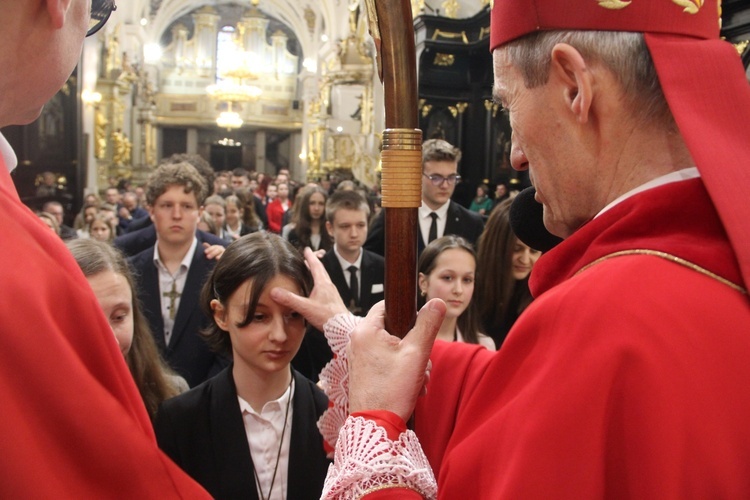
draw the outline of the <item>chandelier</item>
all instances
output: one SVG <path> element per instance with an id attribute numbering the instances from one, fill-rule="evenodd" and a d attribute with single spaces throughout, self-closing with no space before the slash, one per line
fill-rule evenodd
<path id="1" fill-rule="evenodd" d="M 209 86 L 205 89 L 209 96 L 219 101 L 234 102 L 248 102 L 257 100 L 262 93 L 262 89 L 256 86 L 248 85 L 229 79 L 225 79 Z"/>
<path id="2" fill-rule="evenodd" d="M 238 113 L 232 110 L 232 103 L 251 102 L 257 100 L 262 93 L 262 89 L 245 81 L 258 79 L 259 74 L 253 69 L 258 67 L 257 57 L 251 52 L 246 51 L 238 44 L 232 44 L 231 55 L 225 59 L 226 63 L 219 70 L 216 83 L 206 87 L 207 94 L 213 99 L 228 103 L 228 110 L 221 112 L 216 121 L 217 125 L 228 130 L 240 128 L 243 122 Z"/>
<path id="3" fill-rule="evenodd" d="M 229 54 L 224 58 L 225 62 L 219 70 L 216 83 L 206 88 L 207 93 L 212 97 L 218 100 L 232 102 L 245 102 L 257 100 L 262 93 L 262 89 L 254 85 L 246 84 L 247 81 L 256 80 L 259 76 L 255 68 L 259 67 L 259 59 L 253 52 L 245 51 L 238 43 L 228 46 Z"/>
<path id="4" fill-rule="evenodd" d="M 280 94 L 286 97 L 287 90 L 295 81 L 298 57 L 288 52 L 287 48 L 288 36 L 281 28 L 269 35 L 269 25 L 271 21 L 258 7 L 260 0 L 250 0 L 249 9 L 245 9 L 240 20 L 234 25 L 222 26 L 217 35 L 215 83 L 206 87 L 206 94 L 216 101 L 229 104 L 230 110 L 218 117 L 217 123 L 236 123 L 239 118 L 235 113 L 231 114 L 231 105 L 256 101 L 261 98 L 265 87 L 271 94 L 271 99 L 278 100 Z M 279 85 L 269 86 L 270 81 L 279 82 Z M 265 85 L 259 85 L 260 80 Z"/>
<path id="5" fill-rule="evenodd" d="M 232 110 L 232 103 L 230 100 L 228 103 L 228 110 L 221 112 L 216 120 L 217 125 L 222 128 L 226 128 L 228 131 L 242 127 L 243 121 L 241 117 L 240 117 L 238 113 Z"/>

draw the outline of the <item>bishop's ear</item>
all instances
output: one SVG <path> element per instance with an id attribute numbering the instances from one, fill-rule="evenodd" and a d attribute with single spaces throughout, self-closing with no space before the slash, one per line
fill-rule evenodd
<path id="1" fill-rule="evenodd" d="M 551 54 L 550 79 L 554 78 L 555 82 L 561 86 L 566 105 L 580 123 L 586 123 L 589 118 L 593 93 L 592 74 L 586 61 L 577 49 L 565 43 L 561 43 L 554 46 Z"/>
<path id="2" fill-rule="evenodd" d="M 63 27 L 70 9 L 72 0 L 44 0 L 45 6 L 53 28 L 58 29 Z"/>

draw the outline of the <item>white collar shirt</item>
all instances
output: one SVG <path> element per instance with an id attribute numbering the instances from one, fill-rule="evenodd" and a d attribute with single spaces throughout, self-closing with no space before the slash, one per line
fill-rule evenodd
<path id="1" fill-rule="evenodd" d="M 177 312 L 179 309 L 180 299 L 184 289 L 188 273 L 195 253 L 197 248 L 198 239 L 194 237 L 193 242 L 182 260 L 178 270 L 173 276 L 161 260 L 158 249 L 158 241 L 154 248 L 154 264 L 158 270 L 159 282 L 159 292 L 161 304 L 161 310 L 164 326 L 164 333 L 165 343 L 169 346 Z M 174 299 L 169 297 L 173 290 L 177 293 Z M 175 313 L 171 314 L 173 308 Z"/>
<path id="2" fill-rule="evenodd" d="M 236 231 L 232 229 L 229 225 L 225 225 L 224 230 L 228 241 L 233 241 L 241 236 L 242 226 L 242 222 L 240 222 L 237 227 Z"/>
<path id="3" fill-rule="evenodd" d="M 239 404 L 243 419 L 247 439 L 255 471 L 248 471 L 257 475 L 256 487 L 260 488 L 259 497 L 269 499 L 286 499 L 293 409 L 294 384 L 292 383 L 278 400 L 266 402 L 259 414 L 250 404 L 238 395 Z"/>
<path id="4" fill-rule="evenodd" d="M 433 210 L 426 205 L 423 200 L 418 210 L 418 214 L 421 234 L 424 242 L 429 243 L 429 232 L 432 222 L 432 217 L 429 215 L 434 211 L 437 215 L 437 238 L 444 236 L 447 219 L 447 214 L 450 203 L 450 200 L 436 210 Z"/>
<path id="5" fill-rule="evenodd" d="M 361 248 L 360 249 L 358 257 L 354 262 L 350 262 L 343 258 L 339 252 L 336 244 L 334 244 L 334 253 L 343 271 L 348 284 L 351 289 L 351 273 L 347 270 L 352 265 L 357 267 L 356 276 L 357 274 L 358 288 L 359 288 L 357 296 L 361 297 L 361 292 L 362 272 L 361 267 L 363 252 Z"/>
<path id="6" fill-rule="evenodd" d="M 595 217 L 595 218 L 604 213 L 623 201 L 641 192 L 674 182 L 678 182 L 695 178 L 699 178 L 700 174 L 696 166 L 669 173 L 651 180 L 625 193 L 614 200 L 602 209 Z"/>
<path id="7" fill-rule="evenodd" d="M 2 156 L 3 160 L 8 172 L 12 172 L 16 168 L 17 164 L 17 157 L 11 146 L 5 137 L 0 133 L 0 156 Z"/>

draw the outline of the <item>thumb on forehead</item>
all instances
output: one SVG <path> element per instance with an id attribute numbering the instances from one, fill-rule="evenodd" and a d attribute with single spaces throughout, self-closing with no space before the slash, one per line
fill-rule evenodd
<path id="1" fill-rule="evenodd" d="M 275 287 L 271 289 L 270 294 L 272 299 L 279 304 L 297 310 L 296 308 L 301 306 L 303 303 L 302 299 L 297 295 L 283 288 L 279 287 Z"/>

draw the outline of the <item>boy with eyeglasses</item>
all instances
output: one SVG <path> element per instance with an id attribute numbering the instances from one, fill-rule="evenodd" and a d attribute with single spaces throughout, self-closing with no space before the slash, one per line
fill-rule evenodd
<path id="1" fill-rule="evenodd" d="M 8 142 L 0 134 L 0 216 L 5 244 L 0 247 L 4 287 L 0 293 L 0 398 L 3 402 L 0 465 L 0 498 L 154 498 L 208 498 L 208 494 L 158 450 L 147 412 L 98 302 L 66 246 L 21 203 L 9 173 L 18 162 Z M 62 87 L 79 60 L 84 37 L 100 29 L 115 7 L 113 1 L 68 0 L 0 0 L 0 19 L 7 21 L 0 25 L 0 127 L 29 124 L 39 116 L 42 106 Z"/>
<path id="2" fill-rule="evenodd" d="M 461 158 L 461 151 L 446 141 L 439 139 L 431 139 L 422 144 L 422 204 L 418 211 L 418 216 L 421 236 L 418 240 L 418 250 L 420 254 L 427 244 L 433 240 L 446 235 L 460 236 L 474 244 L 483 231 L 484 223 L 481 216 L 468 210 L 459 204 L 451 200 L 456 184 L 460 179 L 458 172 L 458 164 Z M 364 248 L 384 256 L 384 217 L 383 212 L 373 221 Z"/>

